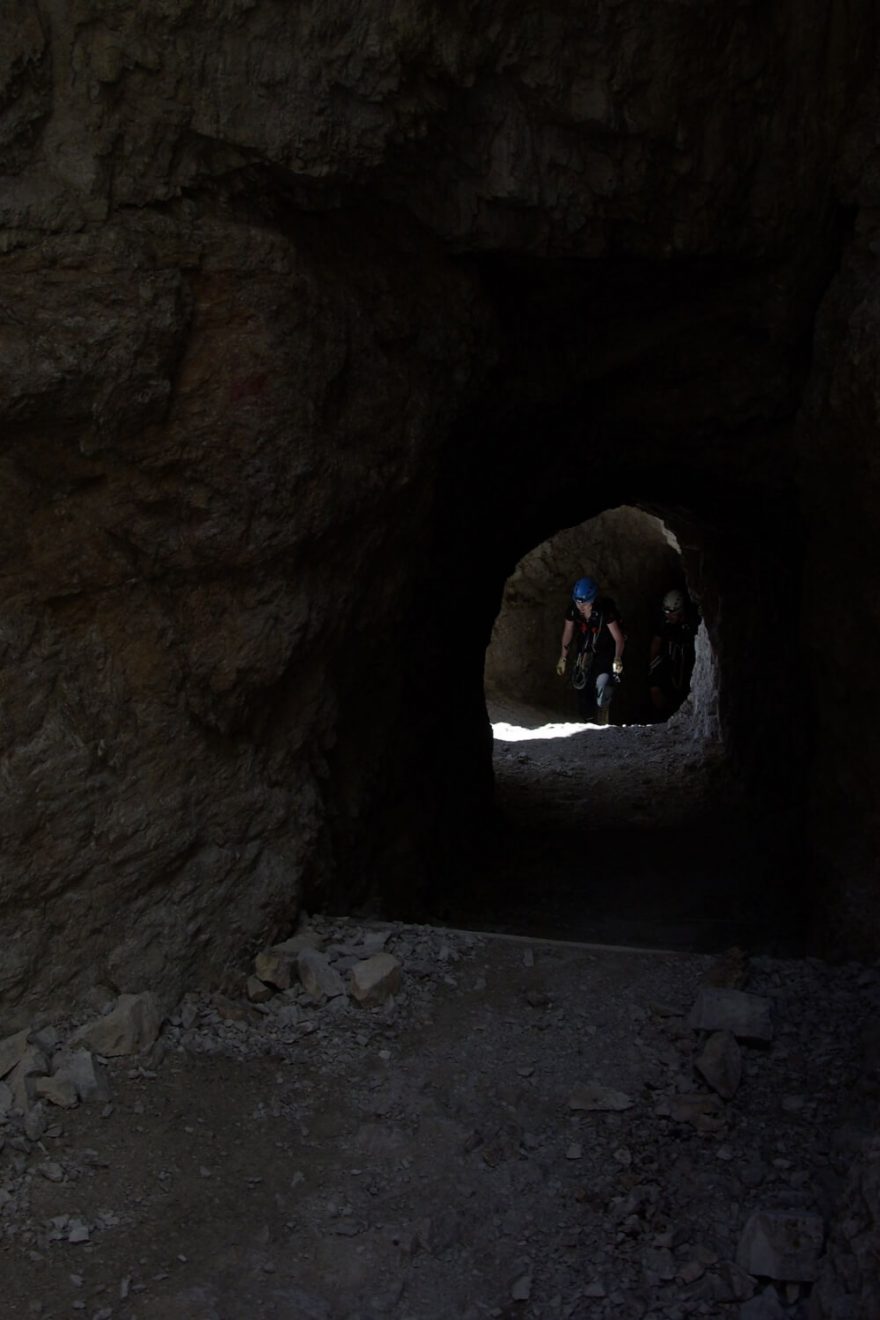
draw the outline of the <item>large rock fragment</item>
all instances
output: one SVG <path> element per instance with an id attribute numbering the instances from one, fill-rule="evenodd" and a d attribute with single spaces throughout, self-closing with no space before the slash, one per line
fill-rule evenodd
<path id="1" fill-rule="evenodd" d="M 296 934 L 281 943 L 272 946 L 271 952 L 280 955 L 284 955 L 295 960 L 303 950 L 308 949 L 323 950 L 324 942 L 321 936 L 312 931 L 304 931 Z"/>
<path id="2" fill-rule="evenodd" d="M 737 1264 L 752 1275 L 788 1282 L 813 1282 L 818 1276 L 819 1259 L 824 1239 L 824 1224 L 820 1216 L 806 1212 L 758 1210 L 751 1215 L 742 1232 L 737 1251 Z"/>
<path id="3" fill-rule="evenodd" d="M 772 1039 L 773 1031 L 770 1015 L 770 1002 L 765 998 L 733 989 L 703 988 L 699 992 L 688 1019 L 688 1025 L 696 1030 L 727 1031 L 741 1039 L 768 1041 Z"/>
<path id="4" fill-rule="evenodd" d="M 75 1084 L 68 1078 L 53 1075 L 48 1077 L 41 1077 L 36 1080 L 35 1087 L 35 1095 L 53 1105 L 63 1108 L 73 1108 L 78 1104 L 79 1098 Z"/>
<path id="5" fill-rule="evenodd" d="M 775 1290 L 772 1286 L 768 1286 L 764 1291 L 746 1303 L 740 1310 L 738 1320 L 787 1320 L 791 1313 L 783 1307 Z"/>
<path id="6" fill-rule="evenodd" d="M 587 1084 L 575 1088 L 570 1097 L 568 1104 L 570 1109 L 575 1111 L 622 1112 L 632 1107 L 633 1101 L 629 1096 L 606 1086 L 595 1084 Z"/>
<path id="7" fill-rule="evenodd" d="M 344 994 L 345 988 L 341 977 L 337 971 L 330 966 L 324 955 L 312 948 L 303 948 L 299 954 L 297 961 L 298 972 L 302 985 L 310 997 L 317 999 L 322 997 L 333 998 Z"/>
<path id="8" fill-rule="evenodd" d="M 657 1114 L 664 1116 L 668 1116 L 678 1122 L 690 1124 L 696 1131 L 704 1133 L 718 1132 L 724 1127 L 725 1119 L 724 1107 L 718 1096 L 701 1094 L 683 1094 L 662 1099 L 657 1106 Z"/>
<path id="9" fill-rule="evenodd" d="M 728 1100 L 733 1098 L 740 1084 L 742 1073 L 742 1058 L 740 1049 L 733 1034 L 726 1031 L 712 1033 L 694 1065 L 713 1089 L 724 1099 Z"/>
<path id="10" fill-rule="evenodd" d="M 29 1045 L 21 1058 L 6 1079 L 13 1098 L 13 1106 L 23 1113 L 27 1113 L 33 1100 L 35 1092 L 35 1082 L 38 1077 L 47 1075 L 49 1071 L 48 1059 L 38 1047 Z"/>
<path id="11" fill-rule="evenodd" d="M 258 1004 L 265 1003 L 272 999 L 274 992 L 273 987 L 265 982 L 255 975 L 252 975 L 247 978 L 246 985 L 246 992 L 248 1000 L 252 1003 Z"/>
<path id="12" fill-rule="evenodd" d="M 29 1031 L 25 1029 L 3 1039 L 0 1043 L 0 1078 L 5 1077 L 19 1062 L 24 1055 L 28 1047 L 28 1041 Z"/>
<path id="13" fill-rule="evenodd" d="M 292 980 L 292 963 L 293 955 L 282 951 L 280 948 L 265 949 L 255 957 L 254 974 L 262 982 L 279 990 L 285 990 L 290 988 Z"/>
<path id="14" fill-rule="evenodd" d="M 358 1002 L 366 1006 L 372 1006 L 383 1002 L 399 990 L 401 977 L 400 963 L 392 954 L 380 953 L 358 963 L 351 969 L 350 976 L 351 995 Z"/>
<path id="15" fill-rule="evenodd" d="M 880 1259 L 880 1140 L 876 1136 L 868 1139 L 853 1161 L 839 1202 L 840 1210 L 832 1221 L 828 1244 L 822 1257 L 818 1279 L 812 1291 L 810 1320 L 837 1320 L 844 1314 L 860 1317 L 880 1317 L 880 1274 L 876 1265 Z"/>
<path id="16" fill-rule="evenodd" d="M 731 1261 L 722 1261 L 708 1278 L 711 1281 L 706 1291 L 702 1295 L 704 1299 L 724 1303 L 731 1303 L 751 1299 L 755 1291 L 755 1281 L 748 1273 Z"/>
<path id="17" fill-rule="evenodd" d="M 60 1051 L 52 1058 L 52 1076 L 48 1081 L 56 1084 L 58 1094 L 67 1094 L 69 1086 L 73 1088 L 78 1099 L 84 1101 L 97 1100 L 101 1101 L 109 1099 L 110 1092 L 108 1083 L 103 1071 L 95 1062 L 88 1050 L 80 1048 Z M 62 1103 L 55 1099 L 53 1089 L 49 1087 L 43 1091 L 53 1103 Z"/>
<path id="18" fill-rule="evenodd" d="M 157 1001 L 152 993 L 146 992 L 141 994 L 124 994 L 120 996 L 116 1008 L 106 1016 L 80 1029 L 73 1038 L 74 1042 L 82 1043 L 94 1052 L 108 1057 L 138 1053 L 152 1045 L 158 1037 L 161 1021 Z"/>

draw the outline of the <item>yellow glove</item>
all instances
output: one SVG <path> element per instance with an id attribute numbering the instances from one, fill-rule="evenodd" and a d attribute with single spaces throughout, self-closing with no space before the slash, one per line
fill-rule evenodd
<path id="1" fill-rule="evenodd" d="M 562 654 L 556 663 L 556 674 L 560 677 L 564 677 L 566 668 L 566 657 Z"/>
<path id="2" fill-rule="evenodd" d="M 623 672 L 623 663 L 621 658 L 614 658 L 612 665 L 612 671 L 615 676 L 620 677 Z"/>

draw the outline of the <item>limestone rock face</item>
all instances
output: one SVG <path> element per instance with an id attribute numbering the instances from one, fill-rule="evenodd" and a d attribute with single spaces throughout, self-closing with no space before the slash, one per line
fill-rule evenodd
<path id="1" fill-rule="evenodd" d="M 822 580 L 854 568 L 877 473 L 859 466 L 875 437 L 869 346 L 877 277 L 867 225 L 842 235 L 836 208 L 872 205 L 858 166 L 871 139 L 858 99 L 873 70 L 872 6 L 819 0 L 738 6 L 557 1 L 534 11 L 500 0 L 460 18 L 419 0 L 394 5 L 171 0 L 158 6 L 78 0 L 13 0 L 0 56 L 0 554 L 0 831 L 3 841 L 0 996 L 8 1002 L 77 996 L 98 979 L 124 993 L 218 980 L 289 929 L 303 898 L 380 882 L 404 892 L 426 884 L 437 821 L 482 810 L 492 782 L 480 705 L 482 657 L 504 576 L 543 536 L 629 499 L 703 527 L 694 559 L 723 555 L 704 592 L 709 630 L 732 637 L 720 663 L 746 669 L 755 639 L 743 619 L 775 623 L 801 508 L 813 519 L 809 555 L 821 559 L 823 502 L 853 515 Z M 785 659 L 804 665 L 795 609 L 780 619 L 780 659 L 761 691 L 778 713 L 777 768 L 800 747 Z M 867 734 L 857 733 L 858 784 L 849 783 L 844 743 L 827 718 L 820 731 L 832 760 L 827 811 L 869 815 Z M 764 763 L 748 684 L 728 683 L 722 716 L 743 762 Z M 804 432 L 795 430 L 815 312 L 848 243 L 844 269 L 826 300 Z M 844 428 L 852 462 L 830 476 L 824 454 Z M 840 631 L 816 672 L 855 650 Z M 590 463 L 590 494 L 571 483 L 572 464 Z M 865 655 L 878 621 L 864 610 L 858 626 Z M 867 364 L 838 354 L 837 325 Z M 442 727 L 444 751 L 427 764 L 424 745 Z M 761 556 L 776 556 L 773 583 L 762 587 Z"/>

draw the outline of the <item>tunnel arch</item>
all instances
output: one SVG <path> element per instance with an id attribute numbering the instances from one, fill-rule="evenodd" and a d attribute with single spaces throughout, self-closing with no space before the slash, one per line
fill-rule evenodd
<path id="1" fill-rule="evenodd" d="M 677 540 L 661 520 L 629 505 L 607 510 L 575 528 L 564 529 L 521 559 L 505 585 L 502 603 L 486 655 L 485 680 L 486 690 L 577 718 L 577 705 L 570 683 L 560 683 L 554 668 L 563 613 L 568 602 L 571 583 L 586 572 L 598 582 L 603 595 L 610 595 L 620 613 L 626 641 L 624 664 L 625 681 L 618 687 L 609 714 L 615 724 L 645 723 L 667 718 L 673 709 L 658 713 L 650 703 L 647 680 L 650 644 L 663 595 L 672 588 L 683 590 L 696 610 Z M 690 692 L 687 682 L 675 709 Z"/>
<path id="2" fill-rule="evenodd" d="M 664 522 L 680 544 L 685 577 L 699 604 L 714 656 L 717 702 L 704 712 L 707 732 L 720 737 L 729 765 L 752 803 L 784 824 L 785 842 L 771 845 L 780 858 L 779 883 L 783 890 L 789 876 L 802 876 L 802 820 L 810 747 L 809 703 L 799 651 L 803 538 L 795 483 L 775 478 L 760 466 L 735 464 L 725 480 L 725 462 L 743 439 L 738 430 L 704 439 L 700 466 L 675 447 L 698 444 L 655 434 L 650 464 L 644 461 L 647 438 L 618 436 L 614 447 L 596 437 L 581 415 L 576 425 L 563 402 L 542 409 L 543 431 L 537 436 L 534 411 L 520 410 L 514 418 L 488 394 L 453 429 L 441 456 L 435 488 L 435 513 L 424 558 L 415 567 L 416 578 L 430 584 L 430 601 L 417 601 L 406 635 L 424 660 L 404 676 L 411 758 L 403 761 L 408 793 L 420 796 L 424 816 L 409 818 L 414 851 L 384 871 L 383 892 L 417 913 L 479 870 L 485 858 L 493 799 L 491 735 L 483 690 L 484 658 L 509 575 L 521 557 L 548 536 L 611 507 L 630 505 Z M 571 467 L 595 454 L 600 477 L 587 492 L 570 482 Z M 791 424 L 784 419 L 761 432 L 780 441 Z"/>

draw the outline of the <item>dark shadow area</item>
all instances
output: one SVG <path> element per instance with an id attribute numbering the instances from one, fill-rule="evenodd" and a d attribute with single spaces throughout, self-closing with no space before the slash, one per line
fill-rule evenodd
<path id="1" fill-rule="evenodd" d="M 482 877 L 459 892 L 451 892 L 438 916 L 448 924 L 520 934 L 609 944 L 713 952 L 738 944 L 751 951 L 793 956 L 805 952 L 807 924 L 797 879 L 800 870 L 797 822 L 789 811 L 755 809 L 732 778 L 718 748 L 694 741 L 684 713 L 666 726 L 588 728 L 565 737 L 519 737 L 554 715 L 506 703 L 492 703 L 496 789 L 494 813 Z"/>
<path id="2" fill-rule="evenodd" d="M 802 649 L 804 530 L 796 472 L 795 424 L 809 363 L 815 308 L 834 266 L 831 236 L 820 252 L 763 265 L 470 259 L 461 263 L 487 312 L 486 356 L 438 448 L 421 554 L 407 562 L 413 585 L 386 640 L 390 660 L 370 686 L 388 685 L 400 717 L 390 727 L 379 706 L 360 701 L 366 670 L 360 666 L 341 704 L 374 726 L 356 740 L 371 747 L 369 784 L 395 805 L 361 815 L 338 869 L 340 902 L 375 901 L 389 916 L 604 941 L 706 949 L 740 940 L 755 948 L 792 950 L 803 946 L 804 859 L 798 817 L 806 799 L 814 725 Z M 493 748 L 483 699 L 502 696 L 548 706 L 564 719 L 570 693 L 556 676 L 562 617 L 574 579 L 592 574 L 623 610 L 636 661 L 625 660 L 626 712 L 618 702 L 616 731 L 647 715 L 650 611 L 672 585 L 688 590 L 713 658 L 714 710 L 692 735 L 678 737 L 646 787 L 637 783 L 642 744 L 623 786 L 616 769 L 585 749 L 579 767 L 524 766 Z M 621 510 L 627 520 L 625 547 L 608 530 L 518 586 L 517 614 L 494 692 L 486 686 L 486 655 L 513 574 L 536 547 Z M 687 809 L 671 810 L 669 779 L 689 794 Z M 638 541 L 645 551 L 637 565 L 630 551 Z M 714 739 L 712 768 L 703 740 Z"/>

